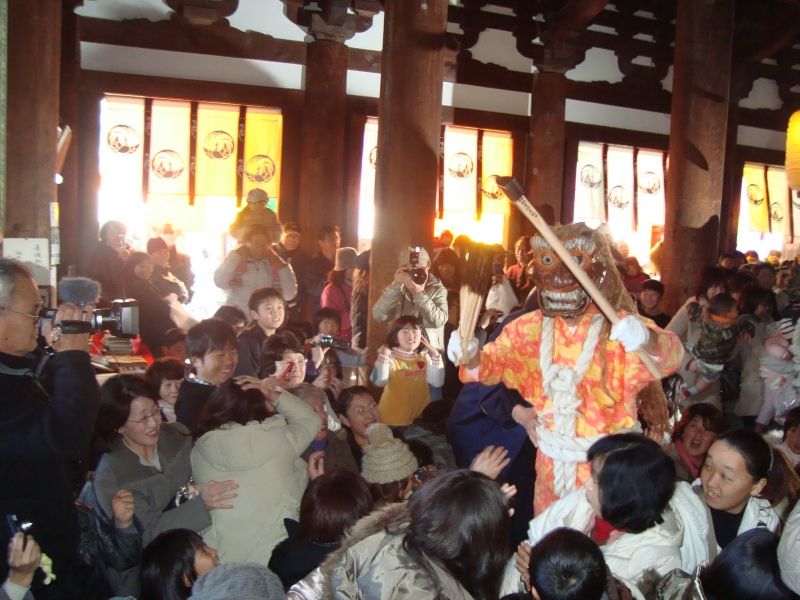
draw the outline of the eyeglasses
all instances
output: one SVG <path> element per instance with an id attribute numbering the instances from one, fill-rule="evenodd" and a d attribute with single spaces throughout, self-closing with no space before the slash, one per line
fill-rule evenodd
<path id="1" fill-rule="evenodd" d="M 157 424 L 162 420 L 162 415 L 160 411 L 147 415 L 146 415 L 139 419 L 134 420 L 129 418 L 128 422 L 137 423 L 141 425 L 145 425 L 150 418 Z"/>
<path id="2" fill-rule="evenodd" d="M 31 319 L 36 323 L 41 320 L 41 316 L 38 314 L 35 315 L 9 309 L 4 307 L 0 307 L 0 311 L 1 310 L 8 312 L 25 316 Z"/>

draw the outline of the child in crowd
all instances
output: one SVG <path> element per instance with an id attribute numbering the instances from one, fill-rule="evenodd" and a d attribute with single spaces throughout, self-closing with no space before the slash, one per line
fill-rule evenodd
<path id="1" fill-rule="evenodd" d="M 387 333 L 386 344 L 378 350 L 378 356 L 371 377 L 372 382 L 377 386 L 385 388 L 381 397 L 380 406 L 381 422 L 394 427 L 410 425 L 423 411 L 430 402 L 429 384 L 434 387 L 441 388 L 444 382 L 444 366 L 439 352 L 423 337 L 421 321 L 416 317 L 407 315 L 396 320 Z"/>
<path id="2" fill-rule="evenodd" d="M 338 416 L 346 433 L 349 446 L 355 462 L 361 467 L 363 455 L 363 449 L 368 445 L 367 430 L 372 425 L 379 422 L 380 416 L 378 405 L 366 387 L 362 386 L 353 386 L 344 390 L 336 403 Z"/>
<path id="3" fill-rule="evenodd" d="M 783 429 L 783 436 L 782 443 L 777 447 L 787 458 L 794 468 L 800 465 L 800 407 L 795 407 L 786 413 Z"/>
<path id="4" fill-rule="evenodd" d="M 659 305 L 663 297 L 665 289 L 663 284 L 659 281 L 654 279 L 650 279 L 643 282 L 638 297 L 638 307 L 640 314 L 649 318 L 654 321 L 657 326 L 663 329 L 668 325 L 672 318 L 670 315 L 663 313 Z"/>
<path id="5" fill-rule="evenodd" d="M 596 543 L 581 532 L 568 528 L 560 528 L 552 531 L 531 549 L 529 563 L 529 585 L 538 600 L 600 600 L 606 592 L 609 582 L 604 556 Z"/>
<path id="6" fill-rule="evenodd" d="M 159 399 L 157 403 L 160 408 L 164 421 L 171 423 L 176 422 L 175 405 L 179 395 L 185 372 L 185 364 L 174 358 L 166 357 L 164 358 L 156 359 L 148 369 L 145 375 L 148 380 L 159 392 Z"/>
<path id="7" fill-rule="evenodd" d="M 217 310 L 213 316 L 224 320 L 232 326 L 237 336 L 242 333 L 246 327 L 248 322 L 247 316 L 244 311 L 235 305 L 229 304 L 224 304 Z"/>
<path id="8" fill-rule="evenodd" d="M 164 357 L 171 357 L 184 362 L 188 357 L 188 355 L 185 341 L 186 337 L 186 331 L 179 328 L 173 328 L 166 331 L 162 339 L 161 351 Z"/>
<path id="9" fill-rule="evenodd" d="M 371 484 L 371 489 L 376 509 L 393 503 L 402 502 L 412 490 L 413 482 L 413 477 L 418 467 L 417 459 L 406 444 L 400 440 L 393 437 L 391 429 L 382 423 L 375 423 L 366 430 L 369 443 L 363 450 L 364 454 L 362 462 L 362 475 L 366 482 Z"/>
<path id="10" fill-rule="evenodd" d="M 261 365 L 262 348 L 267 340 L 283 325 L 286 313 L 286 304 L 280 291 L 271 287 L 264 287 L 253 290 L 248 301 L 248 307 L 252 321 L 249 327 L 240 333 L 237 338 L 238 356 L 238 361 L 234 374 L 236 376 L 258 376 Z"/>
<path id="11" fill-rule="evenodd" d="M 341 318 L 339 313 L 335 308 L 325 307 L 317 311 L 313 316 L 313 324 L 315 333 L 337 338 L 341 325 Z"/>
<path id="12" fill-rule="evenodd" d="M 754 332 L 751 324 L 745 320 L 740 320 L 736 300 L 727 294 L 716 294 L 704 308 L 698 303 L 690 303 L 687 307 L 689 320 L 702 331 L 696 344 L 686 344 L 686 350 L 693 357 L 687 365 L 687 369 L 701 373 L 702 377 L 698 379 L 694 387 L 686 391 L 689 396 L 695 395 L 705 390 L 715 381 L 719 381 L 725 363 L 733 359 L 740 337 L 745 336 L 752 337 Z"/>
<path id="13" fill-rule="evenodd" d="M 193 583 L 202 575 L 218 567 L 220 560 L 215 550 L 207 546 L 200 535 L 188 529 L 176 529 L 159 534 L 145 549 L 143 554 L 140 574 L 141 586 L 141 594 L 138 600 L 182 600 L 190 597 Z"/>

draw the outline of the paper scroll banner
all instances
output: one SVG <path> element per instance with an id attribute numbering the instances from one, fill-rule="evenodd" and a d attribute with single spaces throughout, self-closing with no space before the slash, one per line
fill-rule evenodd
<path id="1" fill-rule="evenodd" d="M 637 155 L 636 165 L 637 171 L 637 222 L 641 225 L 663 225 L 665 218 L 665 201 L 663 163 L 663 152 L 640 150 Z"/>
<path id="2" fill-rule="evenodd" d="M 101 105 L 101 141 L 99 157 L 100 165 L 100 172 L 113 181 L 113 185 L 134 196 L 141 196 L 142 178 L 142 158 L 144 135 L 144 98 L 106 96 Z"/>
<path id="3" fill-rule="evenodd" d="M 483 135 L 482 152 L 482 173 L 478 175 L 482 178 L 481 188 L 482 198 L 482 212 L 486 214 L 510 214 L 510 203 L 506 196 L 498 186 L 496 181 L 497 177 L 512 176 L 513 150 L 513 141 L 510 133 L 506 132 L 485 131 Z"/>
<path id="4" fill-rule="evenodd" d="M 195 196 L 235 197 L 236 193 L 236 160 L 238 144 L 238 126 L 239 110 L 238 106 L 200 103 L 198 106 L 197 119 L 196 151 Z"/>
<path id="5" fill-rule="evenodd" d="M 747 202 L 749 218 L 749 227 L 751 231 L 768 232 L 769 228 L 767 193 L 765 174 L 765 170 L 762 165 L 746 164 L 743 171 L 743 193 Z"/>
<path id="6" fill-rule="evenodd" d="M 191 103 L 163 100 L 153 100 L 150 145 L 150 161 L 148 177 L 148 192 L 155 195 L 164 194 L 188 197 L 190 166 L 189 162 L 191 137 L 190 133 Z"/>
<path id="7" fill-rule="evenodd" d="M 246 114 L 244 159 L 243 164 L 238 166 L 243 171 L 243 193 L 245 197 L 250 190 L 258 188 L 264 190 L 271 200 L 275 199 L 276 206 L 279 205 L 282 158 L 281 152 L 282 144 L 282 115 L 275 110 L 248 106 Z"/>
<path id="8" fill-rule="evenodd" d="M 574 215 L 576 220 L 591 219 L 602 221 L 606 219 L 603 194 L 603 168 L 602 145 L 592 143 L 580 142 L 578 152 L 578 162 L 576 175 L 575 198 L 575 211 Z"/>
<path id="9" fill-rule="evenodd" d="M 608 220 L 609 224 L 627 227 L 632 227 L 634 214 L 633 194 L 634 190 L 633 163 L 633 148 L 610 146 L 607 151 L 607 198 Z"/>
<path id="10" fill-rule="evenodd" d="M 477 150 L 478 134 L 477 130 L 447 126 L 445 130 L 444 143 L 444 211 L 475 212 L 476 208 L 477 188 Z"/>

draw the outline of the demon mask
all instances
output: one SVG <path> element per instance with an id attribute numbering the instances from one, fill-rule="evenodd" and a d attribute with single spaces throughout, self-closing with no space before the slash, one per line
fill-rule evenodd
<path id="1" fill-rule="evenodd" d="M 558 316 L 567 317 L 579 316 L 586 311 L 591 302 L 591 298 L 545 239 L 538 235 L 532 237 L 534 281 L 538 289 L 540 309 L 545 316 L 552 317 Z M 579 224 L 559 228 L 556 232 L 567 250 L 574 258 L 577 263 L 598 287 L 602 289 L 607 270 L 601 237 L 585 225 Z"/>

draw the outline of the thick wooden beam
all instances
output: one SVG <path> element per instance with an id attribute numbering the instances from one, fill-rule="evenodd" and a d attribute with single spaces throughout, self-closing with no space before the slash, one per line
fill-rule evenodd
<path id="1" fill-rule="evenodd" d="M 81 135 L 75 139 L 79 165 L 78 195 L 80 200 L 77 206 L 78 224 L 78 244 L 76 261 L 82 273 L 87 273 L 90 260 L 98 239 L 99 224 L 98 219 L 98 197 L 101 181 L 99 165 L 100 123 L 100 105 L 104 93 L 96 91 L 89 91 L 80 93 L 79 102 L 79 130 Z"/>
<path id="2" fill-rule="evenodd" d="M 721 202 L 723 191 L 733 42 L 734 0 L 721 0 L 711 3 L 704 0 L 679 0 L 678 7 L 672 113 L 669 150 L 670 160 L 669 182 L 666 188 L 666 211 L 662 269 L 665 288 L 665 311 L 674 313 L 690 294 L 695 275 L 700 268 L 716 262 L 719 243 Z"/>
<path id="3" fill-rule="evenodd" d="M 305 96 L 300 170 L 299 207 L 308 234 L 303 236 L 303 246 L 315 256 L 317 249 L 317 232 L 323 226 L 341 224 L 343 214 L 344 182 L 344 150 L 346 107 L 347 47 L 342 42 L 319 40 L 309 44 L 305 83 Z"/>
<path id="4" fill-rule="evenodd" d="M 370 272 L 370 307 L 377 301 L 384 288 L 391 283 L 398 266 L 398 253 L 404 247 L 420 244 L 432 252 L 435 200 L 437 195 L 440 136 L 442 117 L 442 89 L 447 8 L 447 0 L 429 0 L 425 3 L 402 0 L 388 0 L 385 5 L 384 33 L 377 162 L 375 207 L 376 213 Z M 373 354 L 384 341 L 386 325 L 370 320 L 368 328 L 368 346 Z"/>
<path id="5" fill-rule="evenodd" d="M 26 0 L 8 0 L 8 78 L 7 133 L 7 196 L 5 230 L 5 237 L 50 237 L 50 203 L 55 201 L 56 128 L 58 124 L 59 78 L 61 43 L 61 0 L 43 0 L 33 3 Z"/>

